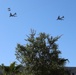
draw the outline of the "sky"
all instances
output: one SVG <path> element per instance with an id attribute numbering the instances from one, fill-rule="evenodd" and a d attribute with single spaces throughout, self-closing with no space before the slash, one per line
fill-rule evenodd
<path id="1" fill-rule="evenodd" d="M 57 44 L 59 45 L 59 50 L 62 52 L 61 57 L 69 60 L 70 61 L 66 63 L 66 66 L 75 66 L 76 68 L 76 59 L 75 61 L 76 53 L 76 22 L 76 0 L 0 0 L 0 64 L 9 65 L 14 61 L 17 61 L 18 64 L 19 62 L 17 60 L 15 54 L 16 48 L 18 43 L 22 45 L 23 45 L 27 42 L 24 39 L 28 38 L 25 36 L 30 34 L 30 30 L 32 29 L 36 30 L 36 33 L 39 34 L 41 32 L 46 32 L 44 33 L 49 34 L 55 37 L 57 36 L 64 35 L 58 40 Z M 17 13 L 17 17 L 9 17 L 10 12 L 11 13 Z M 61 20 L 56 20 L 58 16 L 64 16 L 64 20 L 60 21 Z M 11 11 L 8 11 L 8 8 L 11 8 Z"/>

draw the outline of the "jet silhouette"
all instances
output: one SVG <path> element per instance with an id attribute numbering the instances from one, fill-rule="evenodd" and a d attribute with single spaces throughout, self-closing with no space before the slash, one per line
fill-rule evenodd
<path id="1" fill-rule="evenodd" d="M 9 17 L 18 17 L 16 16 L 17 14 L 16 13 L 12 14 L 11 12 Z"/>
<path id="2" fill-rule="evenodd" d="M 9 9 L 8 7 L 8 11 L 11 11 L 10 7 Z"/>
<path id="3" fill-rule="evenodd" d="M 64 17 L 65 16 L 60 17 L 59 15 L 57 19 L 58 20 L 65 20 L 63 19 Z"/>

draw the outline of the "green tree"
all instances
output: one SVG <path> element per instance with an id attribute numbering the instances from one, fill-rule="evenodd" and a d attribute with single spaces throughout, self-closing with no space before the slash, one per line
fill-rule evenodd
<path id="1" fill-rule="evenodd" d="M 20 74 L 20 68 L 23 66 L 19 65 L 16 65 L 16 62 L 12 62 L 9 66 L 4 66 L 4 64 L 1 65 L 3 71 L 3 75 L 15 75 Z"/>
<path id="2" fill-rule="evenodd" d="M 65 66 L 65 64 L 68 59 L 62 58 L 60 56 L 61 52 L 58 48 L 58 45 L 56 43 L 61 36 L 54 37 L 49 35 L 50 34 L 42 33 L 41 33 L 37 36 L 35 31 L 33 30 L 32 30 L 30 35 L 26 37 L 28 37 L 28 38 L 24 40 L 28 42 L 27 43 L 26 45 L 17 44 L 16 52 L 16 56 L 19 61 L 24 65 L 26 70 L 25 69 L 26 73 L 28 73 L 32 75 L 67 75 L 67 74 L 64 68 Z"/>

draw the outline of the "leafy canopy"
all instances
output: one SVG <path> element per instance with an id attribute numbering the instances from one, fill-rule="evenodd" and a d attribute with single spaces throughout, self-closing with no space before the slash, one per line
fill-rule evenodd
<path id="1" fill-rule="evenodd" d="M 54 37 L 49 35 L 50 34 L 42 33 L 41 33 L 37 36 L 35 31 L 33 30 L 32 29 L 30 36 L 27 36 L 28 38 L 24 40 L 28 42 L 27 43 L 26 45 L 17 44 L 16 52 L 16 56 L 19 61 L 24 65 L 27 72 L 28 73 L 30 73 L 34 75 L 57 75 L 55 74 L 59 75 L 63 75 L 66 74 L 64 68 L 65 64 L 67 60 L 68 59 L 60 58 L 59 54 L 60 56 L 61 52 L 58 48 L 58 45 L 56 43 L 61 36 Z"/>

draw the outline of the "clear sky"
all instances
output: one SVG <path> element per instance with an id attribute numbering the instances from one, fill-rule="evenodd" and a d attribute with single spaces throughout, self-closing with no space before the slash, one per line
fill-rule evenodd
<path id="1" fill-rule="evenodd" d="M 69 59 L 70 62 L 65 65 L 70 66 L 76 66 L 76 59 L 75 61 L 76 53 L 76 0 L 0 0 L 0 64 L 4 63 L 6 65 L 10 65 L 11 62 L 16 61 L 17 61 L 16 59 L 15 52 L 17 44 L 18 43 L 23 44 L 21 45 L 25 44 L 25 41 L 26 35 L 30 34 L 30 29 L 32 29 L 36 30 L 37 34 L 41 32 L 46 32 L 44 33 L 51 34 L 53 36 L 58 36 L 63 34 L 63 35 L 59 40 L 57 43 L 59 46 L 59 50 L 62 52 L 61 57 L 63 57 Z M 59 15 L 65 17 L 63 21 L 58 21 L 56 20 Z M 9 17 L 9 13 L 11 12 L 12 13 L 17 13 L 17 17 Z M 11 8 L 11 11 L 8 11 L 7 8 Z"/>

